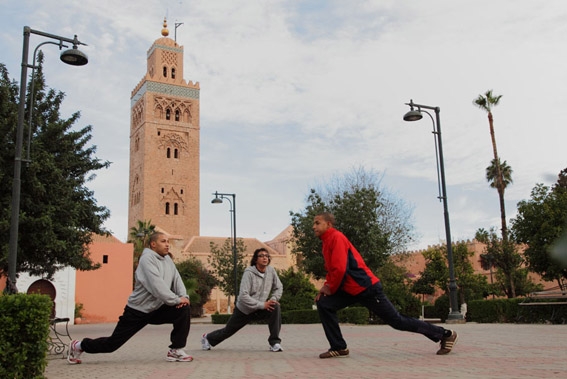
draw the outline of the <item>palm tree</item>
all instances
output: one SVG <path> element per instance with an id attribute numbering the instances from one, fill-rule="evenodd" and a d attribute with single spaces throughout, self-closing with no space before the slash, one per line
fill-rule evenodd
<path id="1" fill-rule="evenodd" d="M 490 133 L 491 137 L 494 158 L 493 162 L 500 162 L 498 155 L 493 123 L 492 108 L 498 105 L 502 95 L 494 96 L 492 90 L 488 90 L 484 95 L 479 95 L 473 102 L 474 105 L 487 112 L 488 116 Z M 499 196 L 501 214 L 502 236 L 503 241 L 507 242 L 507 235 L 506 216 L 504 198 L 504 180 L 502 174 L 500 165 L 496 165 L 496 186 Z"/>
<path id="2" fill-rule="evenodd" d="M 509 165 L 507 165 L 507 161 L 500 162 L 499 166 L 499 170 L 495 163 L 495 160 L 491 160 L 491 165 L 486 168 L 486 178 L 491 188 L 497 188 L 497 184 L 498 172 L 502 175 L 502 179 L 503 191 L 506 189 L 509 184 L 513 183 L 512 175 L 513 171 Z"/>
<path id="3" fill-rule="evenodd" d="M 138 220 L 135 227 L 130 228 L 129 238 L 128 242 L 134 244 L 134 265 L 133 269 L 136 270 L 138 263 L 140 257 L 144 249 L 147 245 L 149 236 L 155 232 L 155 225 L 151 225 L 151 220 L 144 221 Z"/>

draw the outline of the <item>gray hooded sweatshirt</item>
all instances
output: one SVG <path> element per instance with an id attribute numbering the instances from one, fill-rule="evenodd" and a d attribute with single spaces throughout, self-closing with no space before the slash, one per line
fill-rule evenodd
<path id="1" fill-rule="evenodd" d="M 239 295 L 236 306 L 239 310 L 245 314 L 250 314 L 256 311 L 264 309 L 264 303 L 269 300 L 274 300 L 279 301 L 283 292 L 283 287 L 275 269 L 268 265 L 264 273 L 259 272 L 255 266 L 248 266 L 245 270 L 241 281 Z"/>
<path id="2" fill-rule="evenodd" d="M 150 313 L 165 304 L 170 306 L 174 306 L 180 303 L 180 297 L 188 297 L 185 286 L 175 265 L 169 255 L 163 257 L 149 248 L 145 248 L 142 253 L 135 274 L 135 285 L 134 290 L 130 296 L 127 303 L 129 307 L 145 313 Z"/>

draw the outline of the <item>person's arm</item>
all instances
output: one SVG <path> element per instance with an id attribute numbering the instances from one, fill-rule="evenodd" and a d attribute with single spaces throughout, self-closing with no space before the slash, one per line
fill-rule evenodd
<path id="1" fill-rule="evenodd" d="M 273 273 L 272 294 L 271 299 L 277 302 L 280 300 L 283 293 L 283 286 L 275 269 L 272 268 Z"/>
<path id="2" fill-rule="evenodd" d="M 149 254 L 143 254 L 140 260 L 136 274 L 138 282 L 153 296 L 170 306 L 177 305 L 181 302 L 180 296 L 171 290 L 171 285 L 165 282 L 160 274 L 157 260 L 160 259 Z"/>

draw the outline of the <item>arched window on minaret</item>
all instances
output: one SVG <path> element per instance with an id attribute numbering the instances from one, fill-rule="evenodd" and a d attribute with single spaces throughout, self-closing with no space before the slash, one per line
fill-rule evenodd
<path id="1" fill-rule="evenodd" d="M 178 149 L 174 149 L 174 158 L 177 159 L 179 158 L 179 151 Z"/>
<path id="2" fill-rule="evenodd" d="M 175 121 L 180 121 L 180 112 L 177 108 L 175 111 Z"/>
<path id="3" fill-rule="evenodd" d="M 163 77 L 166 78 L 167 78 L 167 68 L 165 65 L 163 68 Z"/>
<path id="4" fill-rule="evenodd" d="M 178 203 L 174 203 L 174 215 L 178 215 Z"/>
<path id="5" fill-rule="evenodd" d="M 168 107 L 166 110 L 166 120 L 170 120 L 171 115 L 171 111 Z"/>
<path id="6" fill-rule="evenodd" d="M 172 68 L 171 71 L 171 78 L 174 79 L 175 79 L 175 76 L 176 72 L 175 68 Z"/>
<path id="7" fill-rule="evenodd" d="M 168 215 L 169 215 L 170 211 L 170 203 L 168 202 L 166 202 L 165 207 L 165 214 Z"/>
<path id="8" fill-rule="evenodd" d="M 166 155 L 168 159 L 169 158 L 171 157 L 171 150 L 168 146 L 167 151 Z"/>

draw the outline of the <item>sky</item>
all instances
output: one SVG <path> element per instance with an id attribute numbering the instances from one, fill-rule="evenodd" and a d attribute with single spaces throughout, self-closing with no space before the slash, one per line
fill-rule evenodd
<path id="1" fill-rule="evenodd" d="M 58 47 L 44 44 L 46 85 L 66 93 L 61 117 L 82 112 L 77 127 L 93 125 L 92 143 L 97 146 L 96 157 L 113 163 L 88 184 L 99 204 L 112 212 L 105 225 L 120 240 L 127 241 L 130 104 L 131 92 L 146 73 L 146 53 L 160 34 L 166 16 L 171 37 L 184 47 L 184 80 L 200 83 L 201 166 L 200 231 L 201 236 L 230 236 L 231 229 L 230 205 L 211 205 L 214 191 L 236 194 L 236 235 L 269 242 L 290 224 L 290 213 L 304 210 L 309 190 L 360 167 L 380 174 L 382 188 L 411 208 L 416 239 L 407 249 L 421 249 L 446 242 L 443 205 L 439 200 L 433 122 L 427 115 L 418 122 L 403 122 L 410 98 L 416 103 L 439 108 L 452 242 L 473 239 L 477 229 L 501 226 L 497 191 L 488 186 L 484 172 L 493 157 L 487 114 L 473 105 L 473 100 L 488 90 L 503 97 L 493 111 L 498 155 L 513 169 L 513 183 L 505 191 L 507 219 L 515 218 L 518 201 L 527 200 L 536 184 L 554 185 L 560 171 L 567 167 L 567 122 L 559 117 L 567 105 L 567 3 L 563 0 L 470 0 L 264 1 L 240 0 L 143 0 L 118 2 L 106 0 L 0 0 L 0 62 L 7 66 L 11 78 L 19 82 L 24 26 L 87 43 L 80 49 L 90 57 L 88 66 L 74 67 L 60 63 Z M 30 63 L 36 45 L 49 40 L 33 34 L 30 40 Z"/>

